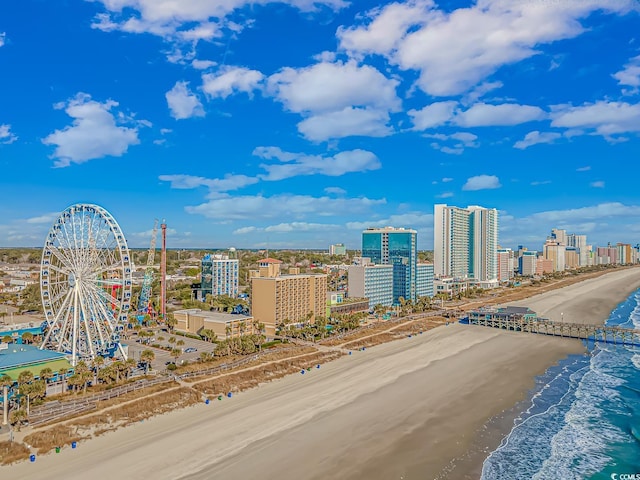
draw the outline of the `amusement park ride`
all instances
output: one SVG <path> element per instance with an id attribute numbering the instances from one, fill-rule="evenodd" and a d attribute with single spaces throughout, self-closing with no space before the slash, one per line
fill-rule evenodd
<path id="1" fill-rule="evenodd" d="M 154 263 L 158 225 L 158 221 L 156 218 L 153 229 L 150 248 L 148 253 L 147 266 L 145 272 L 141 291 L 138 304 L 138 321 L 143 322 L 145 313 L 154 316 L 153 306 L 150 301 L 151 295 L 151 290 L 154 274 Z"/>
<path id="2" fill-rule="evenodd" d="M 64 210 L 54 222 L 47 236 L 42 255 L 40 274 L 41 297 L 47 326 L 41 349 L 50 349 L 66 353 L 73 367 L 80 361 L 90 361 L 99 356 L 126 359 L 126 350 L 120 342 L 122 332 L 131 312 L 132 288 L 132 261 L 125 237 L 120 227 L 112 215 L 101 206 L 90 204 L 75 204 Z M 156 220 L 139 305 L 139 314 L 149 313 L 151 284 L 153 277 L 153 259 L 157 229 Z M 166 224 L 162 222 L 161 296 L 161 313 L 164 319 L 164 307 L 166 247 Z"/>

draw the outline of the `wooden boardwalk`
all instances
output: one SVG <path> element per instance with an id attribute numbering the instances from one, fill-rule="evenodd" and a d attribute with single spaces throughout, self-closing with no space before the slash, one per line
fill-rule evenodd
<path id="1" fill-rule="evenodd" d="M 616 327 L 590 325 L 552 321 L 545 319 L 515 318 L 501 319 L 475 318 L 471 316 L 461 321 L 468 324 L 538 334 L 580 339 L 606 343 L 640 346 L 640 330 Z"/>

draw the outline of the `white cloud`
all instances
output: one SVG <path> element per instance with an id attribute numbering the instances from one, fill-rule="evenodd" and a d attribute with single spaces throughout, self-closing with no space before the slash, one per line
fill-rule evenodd
<path id="1" fill-rule="evenodd" d="M 11 130 L 11 125 L 6 124 L 2 124 L 0 127 L 0 144 L 10 144 L 16 141 L 18 138 Z"/>
<path id="2" fill-rule="evenodd" d="M 362 27 L 340 27 L 337 32 L 341 49 L 358 54 L 368 54 L 373 53 L 388 55 L 396 50 L 410 28 L 421 24 L 429 18 L 429 8 L 433 6 L 433 0 L 412 0 L 402 3 L 391 3 L 382 8 L 378 7 L 370 11 L 364 16 L 369 23 Z"/>
<path id="3" fill-rule="evenodd" d="M 192 189 L 200 187 L 207 187 L 212 193 L 217 192 L 226 192 L 239 189 L 258 182 L 258 178 L 241 175 L 233 175 L 229 174 L 222 178 L 218 179 L 213 179 L 197 176 L 179 174 L 175 175 L 160 175 L 159 180 L 165 182 L 169 182 L 172 189 Z"/>
<path id="4" fill-rule="evenodd" d="M 496 189 L 502 186 L 497 176 L 489 175 L 480 175 L 468 178 L 462 189 L 468 191 L 473 191 L 489 189 Z"/>
<path id="5" fill-rule="evenodd" d="M 419 131 L 443 125 L 453 118 L 455 109 L 458 104 L 456 101 L 445 101 L 443 102 L 436 102 L 426 106 L 420 110 L 413 109 L 408 111 L 409 116 L 412 117 L 413 129 Z"/>
<path id="6" fill-rule="evenodd" d="M 300 222 L 291 222 L 289 223 L 282 223 L 264 228 L 264 231 L 268 233 L 279 233 L 302 232 L 300 231 L 308 232 L 315 231 L 324 232 L 330 229 L 336 229 L 341 227 L 339 225 L 331 224 Z"/>
<path id="7" fill-rule="evenodd" d="M 331 112 L 343 110 L 347 107 L 372 107 L 385 110 L 399 110 L 400 101 L 396 94 L 397 80 L 388 78 L 374 68 L 368 65 L 360 66 L 352 61 L 346 63 L 331 63 L 323 62 L 299 69 L 285 68 L 268 78 L 268 90 L 290 111 L 299 113 L 308 112 Z"/>
<path id="8" fill-rule="evenodd" d="M 296 219 L 310 218 L 316 216 L 339 216 L 347 212 L 351 214 L 368 213 L 374 207 L 386 203 L 385 199 L 353 198 L 345 198 L 315 197 L 308 195 L 281 194 L 268 197 L 260 195 L 254 196 L 231 196 L 212 199 L 205 203 L 195 206 L 189 206 L 185 209 L 188 213 L 205 215 L 205 217 L 224 221 L 248 219 L 256 220 L 282 217 Z"/>
<path id="9" fill-rule="evenodd" d="M 626 205 L 619 202 L 609 202 L 593 206 L 577 208 L 573 209 L 545 211 L 534 214 L 530 217 L 535 221 L 541 220 L 561 223 L 566 221 L 577 222 L 605 219 L 619 217 L 633 217 L 640 216 L 640 206 L 630 205 Z"/>
<path id="10" fill-rule="evenodd" d="M 525 149 L 533 145 L 544 143 L 552 143 L 563 135 L 555 132 L 547 132 L 531 131 L 525 135 L 524 139 L 516 142 L 514 145 L 515 148 L 521 149 Z"/>
<path id="11" fill-rule="evenodd" d="M 440 198 L 442 199 L 446 198 L 450 198 L 454 196 L 454 193 L 452 192 L 444 192 L 441 194 L 436 195 L 436 198 Z"/>
<path id="12" fill-rule="evenodd" d="M 340 195 L 341 196 L 346 194 L 348 192 L 344 189 L 339 187 L 326 187 L 324 190 L 325 193 L 330 194 Z"/>
<path id="13" fill-rule="evenodd" d="M 458 125 L 467 127 L 488 126 L 510 126 L 546 118 L 546 114 L 543 110 L 536 106 L 513 104 L 508 104 L 492 105 L 484 103 L 477 103 L 467 110 L 456 114 L 455 121 Z"/>
<path id="14" fill-rule="evenodd" d="M 217 63 L 213 61 L 207 60 L 202 60 L 194 59 L 191 63 L 192 67 L 198 70 L 205 70 L 212 67 L 217 65 Z"/>
<path id="15" fill-rule="evenodd" d="M 60 216 L 60 212 L 51 212 L 45 214 L 34 217 L 29 218 L 25 220 L 26 223 L 31 224 L 51 224 Z"/>
<path id="16" fill-rule="evenodd" d="M 232 66 L 224 66 L 215 73 L 210 73 L 202 75 L 202 79 L 203 83 L 202 88 L 205 93 L 212 98 L 226 98 L 234 93 L 243 92 L 252 95 L 254 91 L 259 89 L 264 77 L 261 72 L 242 67 Z"/>
<path id="17" fill-rule="evenodd" d="M 509 2 L 502 0 L 481 0 L 471 7 L 459 8 L 449 12 L 436 9 L 430 0 L 417 0 L 403 4 L 394 3 L 373 10 L 363 17 L 365 25 L 339 30 L 338 35 L 341 41 L 341 48 L 354 55 L 380 54 L 404 70 L 417 70 L 420 74 L 417 85 L 431 95 L 447 96 L 463 93 L 487 78 L 502 66 L 515 63 L 539 53 L 537 46 L 578 36 L 585 30 L 579 21 L 598 10 L 623 14 L 635 8 L 634 0 L 621 0 L 617 2 L 578 1 L 558 2 Z"/>
<path id="18" fill-rule="evenodd" d="M 363 230 L 372 227 L 381 227 L 390 226 L 412 228 L 433 227 L 433 214 L 426 214 L 422 212 L 408 212 L 410 213 L 397 214 L 381 219 L 361 221 L 347 222 L 346 227 L 351 230 Z"/>
<path id="19" fill-rule="evenodd" d="M 185 41 L 212 40 L 211 39 L 222 36 L 221 29 L 221 25 L 210 22 L 203 22 L 190 29 L 177 32 L 178 37 Z"/>
<path id="20" fill-rule="evenodd" d="M 605 182 L 603 181 L 595 181 L 590 183 L 590 186 L 594 188 L 604 188 L 605 186 Z"/>
<path id="21" fill-rule="evenodd" d="M 475 87 L 463 97 L 462 103 L 466 105 L 472 104 L 477 102 L 477 100 L 489 92 L 502 87 L 503 83 L 501 81 L 497 81 L 489 82 L 487 81 L 480 84 Z"/>
<path id="22" fill-rule="evenodd" d="M 72 125 L 68 126 L 61 130 L 56 130 L 41 141 L 46 145 L 55 145 L 56 148 L 52 157 L 57 159 L 54 163 L 56 167 L 65 167 L 73 163 L 83 163 L 89 160 L 110 156 L 118 157 L 126 153 L 130 145 L 135 145 L 139 143 L 137 127 L 133 128 L 119 126 L 111 110 L 119 104 L 111 99 L 101 103 L 92 100 L 89 94 L 79 93 L 65 103 L 57 104 L 55 108 L 64 108 L 66 113 L 73 119 Z M 119 112 L 118 117 L 120 123 L 131 120 Z"/>
<path id="23" fill-rule="evenodd" d="M 631 104 L 624 102 L 617 102 L 599 101 L 593 104 L 586 104 L 578 107 L 563 105 L 553 106 L 551 126 L 574 129 L 581 129 L 588 132 L 592 132 L 603 136 L 609 140 L 615 140 L 610 136 L 625 133 L 640 132 L 640 104 Z"/>
<path id="24" fill-rule="evenodd" d="M 585 167 L 580 167 L 576 169 L 576 171 L 581 172 L 589 171 L 591 170 L 591 166 L 583 166 Z"/>
<path id="25" fill-rule="evenodd" d="M 307 155 L 296 153 L 283 152 L 279 147 L 257 147 L 252 154 L 267 160 L 275 159 L 280 160 L 280 164 L 263 164 L 259 166 L 268 172 L 259 178 L 268 181 L 275 181 L 297 176 L 317 174 L 331 176 L 340 176 L 346 173 L 381 169 L 381 164 L 376 155 L 371 152 L 363 150 L 356 150 L 341 152 L 331 157 L 324 157 L 317 155 Z"/>
<path id="26" fill-rule="evenodd" d="M 300 121 L 297 126 L 301 134 L 309 140 L 317 142 L 351 136 L 383 137 L 392 134 L 392 129 L 388 126 L 389 114 L 385 111 L 363 108 L 346 107 L 342 110 L 317 114 Z"/>
<path id="27" fill-rule="evenodd" d="M 443 177 L 441 181 L 444 183 L 447 183 L 453 181 L 454 179 L 449 177 L 445 177 L 444 179 Z"/>
<path id="28" fill-rule="evenodd" d="M 4 32 L 0 32 L 0 47 L 4 46 L 6 37 L 6 33 Z"/>
<path id="29" fill-rule="evenodd" d="M 149 0 L 96 0 L 103 4 L 108 13 L 97 14 L 92 27 L 105 31 L 119 30 L 131 33 L 149 33 L 163 37 L 167 40 L 186 41 L 209 40 L 222 35 L 222 30 L 237 34 L 244 26 L 231 21 L 227 18 L 236 11 L 244 7 L 255 4 L 284 3 L 305 12 L 312 12 L 323 6 L 336 11 L 348 5 L 345 0 L 281 0 L 277 2 L 268 0 Z M 249 18 L 245 23 L 250 24 L 253 20 Z"/>
<path id="30" fill-rule="evenodd" d="M 192 93 L 188 87 L 188 82 L 181 81 L 183 82 L 177 82 L 171 90 L 166 93 L 166 99 L 173 118 L 178 119 L 184 119 L 194 117 L 201 117 L 205 115 L 203 107 L 197 96 Z"/>
<path id="31" fill-rule="evenodd" d="M 637 90 L 640 85 L 640 56 L 637 56 L 630 59 L 629 63 L 624 65 L 624 69 L 612 75 L 616 79 L 618 80 L 618 84 L 628 86 L 634 87 L 634 90 Z"/>
<path id="32" fill-rule="evenodd" d="M 478 143 L 474 142 L 478 139 L 477 135 L 467 132 L 456 132 L 449 135 L 439 133 L 433 134 L 424 134 L 423 136 L 427 138 L 433 138 L 445 142 L 449 142 L 449 145 L 441 145 L 440 143 L 436 142 L 431 143 L 431 147 L 448 154 L 454 154 L 458 155 L 463 153 L 465 147 L 478 147 Z"/>
<path id="33" fill-rule="evenodd" d="M 235 235 L 241 235 L 246 234 L 253 233 L 259 230 L 257 227 L 253 226 L 248 226 L 246 227 L 242 227 L 237 229 L 232 232 Z"/>
<path id="34" fill-rule="evenodd" d="M 533 186 L 537 186 L 550 184 L 553 183 L 549 180 L 546 180 L 542 181 L 532 181 L 530 184 Z"/>

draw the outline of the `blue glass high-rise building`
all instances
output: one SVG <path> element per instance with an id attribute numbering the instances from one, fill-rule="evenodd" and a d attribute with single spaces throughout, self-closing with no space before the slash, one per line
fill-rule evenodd
<path id="1" fill-rule="evenodd" d="M 416 280 L 417 270 L 417 231 L 403 228 L 384 227 L 386 228 L 369 228 L 362 233 L 362 257 L 368 257 L 373 264 L 393 264 L 393 303 L 398 303 L 400 297 L 416 302 L 417 298 Z"/>

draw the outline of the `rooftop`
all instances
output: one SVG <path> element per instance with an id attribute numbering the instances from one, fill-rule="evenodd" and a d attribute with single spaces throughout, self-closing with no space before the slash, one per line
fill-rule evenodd
<path id="1" fill-rule="evenodd" d="M 174 314 L 182 314 L 195 315 L 204 318 L 205 321 L 221 323 L 226 323 L 234 321 L 249 321 L 254 318 L 251 316 L 219 312 L 208 311 L 194 308 L 195 309 L 184 309 L 175 311 Z"/>
<path id="2" fill-rule="evenodd" d="M 49 361 L 64 359 L 66 358 L 64 353 L 47 350 L 42 350 L 35 346 L 19 344 L 9 344 L 7 349 L 0 350 L 0 369 L 13 368 L 17 366 L 44 362 Z"/>
<path id="3" fill-rule="evenodd" d="M 259 264 L 282 264 L 283 262 L 279 260 L 272 258 L 269 257 L 258 261 Z"/>

